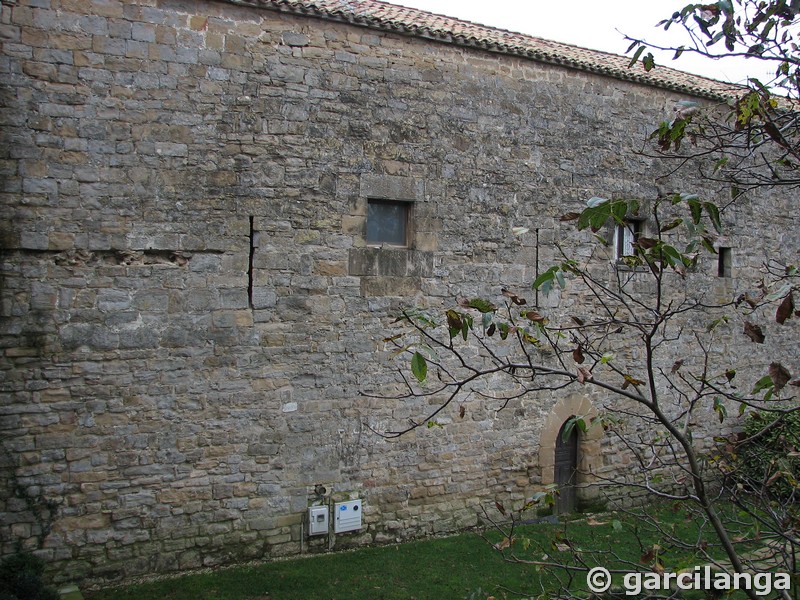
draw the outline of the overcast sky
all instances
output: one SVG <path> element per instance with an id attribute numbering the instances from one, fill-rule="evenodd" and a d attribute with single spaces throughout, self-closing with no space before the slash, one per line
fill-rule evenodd
<path id="1" fill-rule="evenodd" d="M 687 0 L 429 0 L 387 0 L 393 3 L 446 15 L 486 25 L 580 46 L 624 55 L 629 45 L 622 34 L 659 41 L 667 41 L 669 45 L 681 45 L 677 40 L 678 29 L 672 28 L 665 34 L 656 24 L 687 4 Z M 656 56 L 657 63 L 721 80 L 744 83 L 748 74 L 769 81 L 763 65 L 756 61 L 741 59 L 721 61 L 706 61 L 684 54 L 678 61 L 671 61 L 672 53 L 662 57 Z"/>

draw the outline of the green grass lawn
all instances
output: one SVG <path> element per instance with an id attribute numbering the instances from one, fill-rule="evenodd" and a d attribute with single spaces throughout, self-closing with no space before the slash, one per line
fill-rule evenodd
<path id="1" fill-rule="evenodd" d="M 212 573 L 192 575 L 87 595 L 91 600 L 112 599 L 238 600 L 284 600 L 294 599 L 323 600 L 463 598 L 479 588 L 495 592 L 499 585 L 518 590 L 534 589 L 539 577 L 532 570 L 505 563 L 496 551 L 476 534 L 464 534 L 453 537 L 411 542 L 403 545 L 371 548 L 270 563 L 257 566 L 220 570 Z"/>
<path id="2" fill-rule="evenodd" d="M 485 600 L 489 594 L 498 599 L 537 596 L 557 584 L 553 570 L 510 563 L 476 532 L 456 536 L 418 541 L 396 546 L 377 547 L 216 571 L 86 594 L 90 600 L 160 599 L 189 600 L 295 600 L 463 599 L 470 597 Z M 642 521 L 623 515 L 610 514 L 577 521 L 568 525 L 536 524 L 517 528 L 511 549 L 521 557 L 541 559 L 546 555 L 567 562 L 574 553 L 568 548 L 613 550 L 619 559 L 641 566 L 648 550 L 658 543 L 659 560 L 670 571 L 699 563 L 692 551 L 671 547 L 663 534 L 645 526 Z M 680 532 L 688 539 L 697 539 L 698 525 L 685 513 L 667 508 L 658 512 L 658 520 L 665 528 Z M 588 564 L 613 567 L 610 556 L 581 553 Z M 585 589 L 585 577 L 581 573 L 569 589 Z M 504 538 L 499 532 L 489 532 L 488 537 L 495 544 Z M 617 568 L 625 568 L 625 562 L 617 562 Z"/>

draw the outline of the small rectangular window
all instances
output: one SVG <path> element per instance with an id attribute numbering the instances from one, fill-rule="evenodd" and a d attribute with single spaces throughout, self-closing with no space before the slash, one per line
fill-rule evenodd
<path id="1" fill-rule="evenodd" d="M 642 221 L 638 220 L 627 220 L 623 223 L 616 226 L 614 238 L 615 254 L 616 260 L 621 260 L 625 257 L 635 255 L 635 250 L 633 244 L 637 241 L 642 231 Z"/>
<path id="2" fill-rule="evenodd" d="M 369 199 L 367 215 L 367 244 L 374 245 L 388 245 L 405 247 L 409 246 L 409 228 L 410 202 Z"/>
<path id="3" fill-rule="evenodd" d="M 718 247 L 718 263 L 717 276 L 723 278 L 728 278 L 732 277 L 732 255 L 731 248 L 727 247 Z"/>

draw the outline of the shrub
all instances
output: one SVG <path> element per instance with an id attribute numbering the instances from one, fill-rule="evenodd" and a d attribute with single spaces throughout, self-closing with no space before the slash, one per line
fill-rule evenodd
<path id="1" fill-rule="evenodd" d="M 44 569 L 44 563 L 40 558 L 28 553 L 18 553 L 5 558 L 0 564 L 0 600 L 60 600 L 60 596 L 56 590 L 45 585 L 42 577 Z"/>
<path id="2" fill-rule="evenodd" d="M 793 500 L 800 472 L 800 412 L 793 412 L 778 418 L 768 413 L 753 412 L 747 419 L 743 431 L 745 441 L 738 449 L 736 463 L 738 469 L 737 473 L 741 482 L 750 489 L 763 490 L 768 498 L 782 502 Z"/>

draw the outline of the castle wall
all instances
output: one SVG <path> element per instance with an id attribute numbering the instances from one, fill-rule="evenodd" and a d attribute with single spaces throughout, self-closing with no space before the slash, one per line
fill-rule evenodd
<path id="1" fill-rule="evenodd" d="M 2 262 L 0 464 L 7 475 L 0 497 L 2 553 L 38 548 L 59 577 L 111 579 L 324 549 L 329 544 L 303 535 L 305 511 L 320 484 L 335 498 L 363 498 L 365 526 L 359 533 L 335 537 L 333 547 L 395 540 L 476 525 L 481 504 L 520 501 L 543 483 L 538 444 L 551 409 L 560 401 L 604 403 L 606 397 L 588 388 L 521 399 L 499 412 L 499 403 L 473 395 L 443 414 L 443 428 L 422 429 L 392 442 L 374 434 L 416 417 L 428 404 L 377 398 L 401 389 L 386 339 L 401 305 L 449 306 L 457 295 L 497 297 L 503 286 L 526 294 L 538 268 L 557 259 L 556 241 L 587 257 L 589 236 L 576 234 L 558 218 L 593 196 L 656 197 L 657 162 L 634 152 L 681 95 L 550 65 L 360 27 L 207 0 L 22 0 L 2 3 L 0 18 Z M 368 199 L 410 202 L 412 229 L 407 249 L 369 247 L 364 236 Z M 768 220 L 779 225 L 759 231 L 749 212 L 728 217 L 733 246 L 745 248 L 797 248 L 797 238 L 777 199 Z M 611 441 L 597 441 L 588 460 L 597 471 L 612 473 L 623 459 Z M 734 292 L 734 281 L 716 281 L 710 263 L 692 281 L 722 296 Z M 762 251 L 734 255 L 738 273 L 754 273 L 766 256 Z M 542 298 L 542 309 L 568 311 L 580 305 L 580 298 Z M 510 235 L 514 225 L 538 230 L 538 239 Z M 719 351 L 739 352 L 732 327 Z M 666 179 L 663 185 L 702 185 L 697 181 Z"/>

